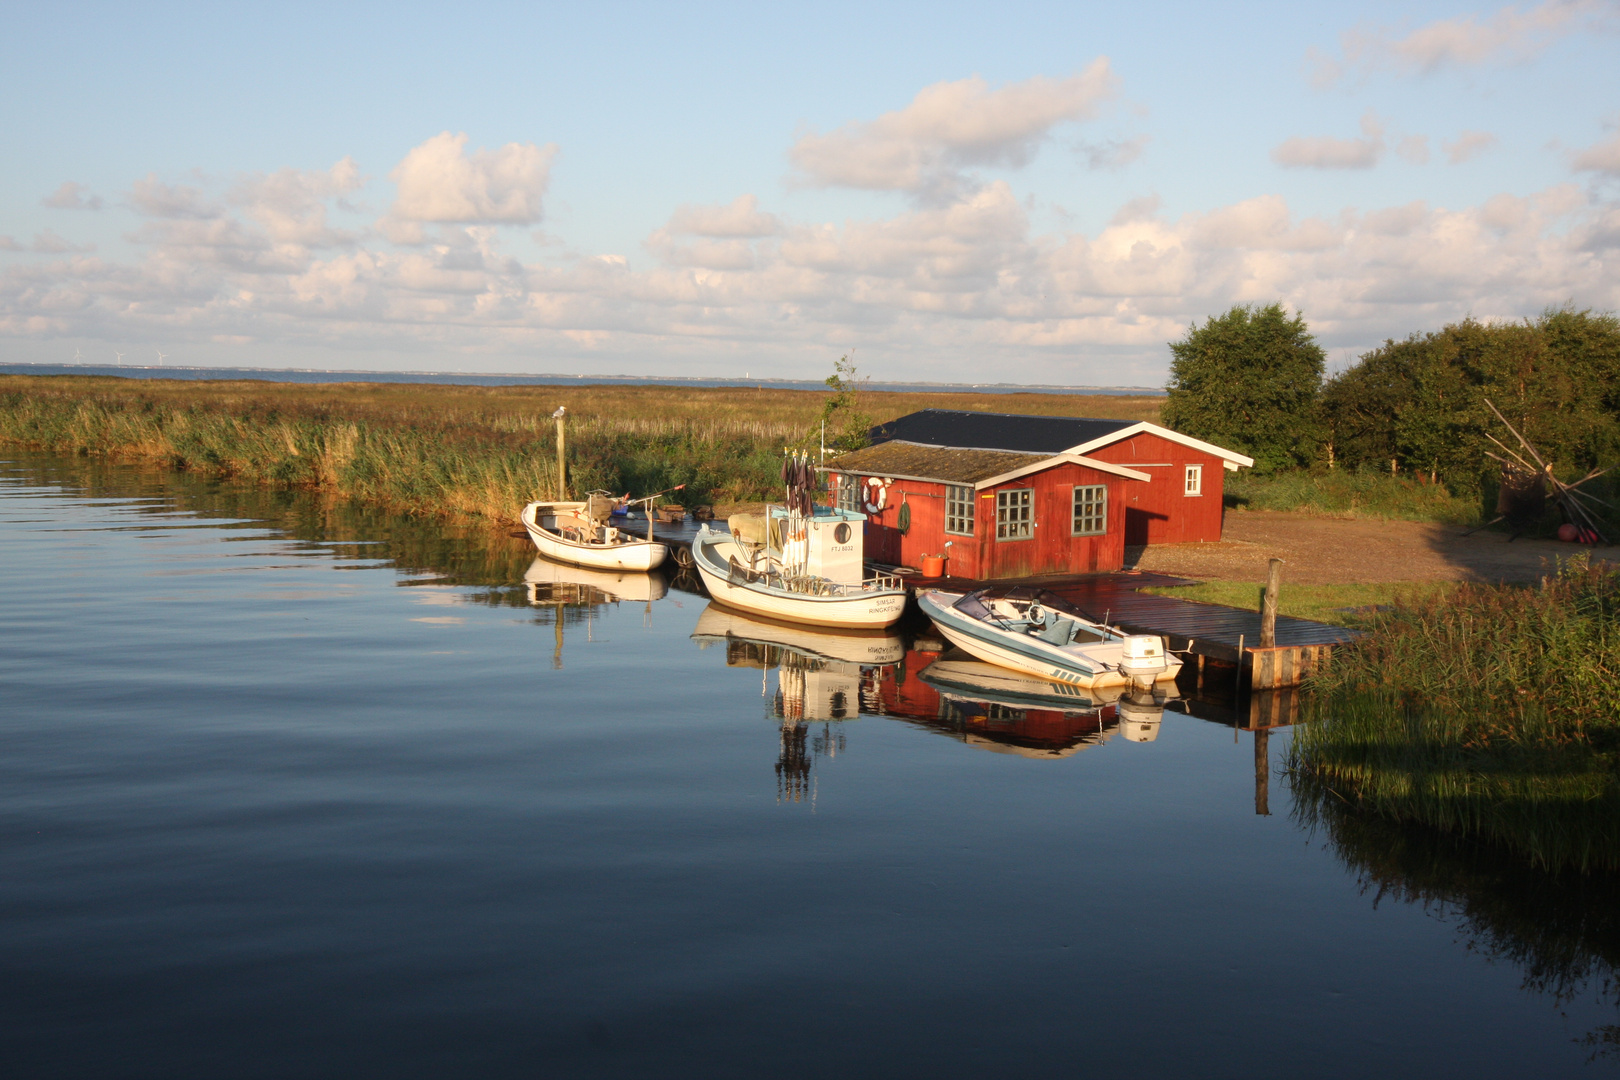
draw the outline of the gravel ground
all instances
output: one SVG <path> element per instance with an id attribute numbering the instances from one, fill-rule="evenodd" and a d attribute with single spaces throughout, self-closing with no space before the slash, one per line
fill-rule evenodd
<path id="1" fill-rule="evenodd" d="M 1557 560 L 1589 549 L 1595 558 L 1620 561 L 1620 549 L 1613 547 L 1584 548 L 1573 544 L 1523 538 L 1509 542 L 1506 534 L 1488 530 L 1465 537 L 1462 527 L 1402 521 L 1327 518 L 1267 511 L 1228 511 L 1221 543 L 1152 546 L 1126 549 L 1126 567 L 1207 580 L 1264 581 L 1269 557 L 1285 559 L 1284 580 L 1305 584 L 1339 584 L 1417 581 L 1533 582 L 1548 572 Z"/>

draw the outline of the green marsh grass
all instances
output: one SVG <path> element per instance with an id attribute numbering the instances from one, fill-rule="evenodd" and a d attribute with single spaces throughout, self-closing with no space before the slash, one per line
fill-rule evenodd
<path id="1" fill-rule="evenodd" d="M 1312 682 L 1307 716 L 1290 749 L 1289 772 L 1302 799 L 1331 801 L 1387 820 L 1424 826 L 1469 840 L 1498 844 L 1543 869 L 1583 871 L 1620 871 L 1620 571 L 1577 556 L 1536 588 L 1466 585 L 1410 599 L 1397 598 L 1391 611 L 1371 617 L 1368 636 L 1337 652 L 1328 668 Z"/>
<path id="2" fill-rule="evenodd" d="M 1478 493 L 1457 494 L 1444 485 L 1413 476 L 1393 476 L 1383 473 L 1339 469 L 1333 470 L 1302 470 L 1264 474 L 1245 470 L 1225 477 L 1226 504 L 1239 510 L 1264 510 L 1300 512 L 1318 516 L 1420 521 L 1473 526 L 1481 521 L 1482 500 Z"/>
<path id="3" fill-rule="evenodd" d="M 827 395 L 819 392 L 772 389 L 585 385 L 504 387 L 383 383 L 305 384 L 243 380 L 204 382 L 77 376 L 0 376 L 0 444 L 137 461 L 255 484 L 318 489 L 414 513 L 512 520 L 524 503 L 555 491 L 555 429 L 550 415 L 559 404 L 568 408 L 570 488 L 647 493 L 685 483 L 681 502 L 733 504 L 774 497 L 783 446 L 816 443 L 811 427 Z M 926 407 L 1146 419 L 1156 416 L 1159 398 L 1080 395 L 862 392 L 861 408 L 881 421 Z"/>
<path id="4" fill-rule="evenodd" d="M 1411 602 L 1447 592 L 1456 587 L 1452 583 L 1430 582 L 1313 585 L 1289 584 L 1279 593 L 1279 614 L 1350 627 L 1361 627 L 1369 624 L 1381 611 L 1401 600 Z M 1223 580 L 1208 580 L 1191 586 L 1146 588 L 1145 592 L 1254 611 L 1260 610 L 1264 587 L 1255 583 Z"/>

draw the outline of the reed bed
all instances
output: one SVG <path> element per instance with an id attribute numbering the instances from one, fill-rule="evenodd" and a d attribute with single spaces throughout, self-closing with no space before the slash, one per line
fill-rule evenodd
<path id="1" fill-rule="evenodd" d="M 80 376 L 0 376 L 0 444 L 157 463 L 176 469 L 257 484 L 319 489 L 413 513 L 511 520 L 526 502 L 556 492 L 554 408 L 568 408 L 570 488 L 648 493 L 683 484 L 682 501 L 726 505 L 775 496 L 783 446 L 814 445 L 820 433 L 812 429 L 827 395 L 818 392 L 773 389 L 571 385 L 510 387 L 375 383 L 307 384 L 240 380 L 203 382 Z M 1159 398 L 1078 395 L 863 392 L 860 407 L 880 421 L 927 407 L 1145 419 L 1156 417 Z"/>
<path id="2" fill-rule="evenodd" d="M 1620 870 L 1620 571 L 1576 557 L 1532 589 L 1466 585 L 1441 593 L 1401 600 L 1372 620 L 1372 634 L 1339 652 L 1329 669 L 1313 681 L 1308 717 L 1289 750 L 1288 771 L 1302 799 L 1333 801 L 1392 821 L 1418 824 L 1467 839 L 1501 845 L 1543 868 L 1583 872 Z"/>

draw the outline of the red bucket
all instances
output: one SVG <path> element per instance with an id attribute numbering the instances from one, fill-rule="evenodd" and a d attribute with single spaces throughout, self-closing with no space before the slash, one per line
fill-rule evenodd
<path id="1" fill-rule="evenodd" d="M 920 567 L 921 575 L 925 578 L 939 578 L 944 576 L 946 560 L 943 555 L 931 555 L 923 554 L 920 560 Z"/>

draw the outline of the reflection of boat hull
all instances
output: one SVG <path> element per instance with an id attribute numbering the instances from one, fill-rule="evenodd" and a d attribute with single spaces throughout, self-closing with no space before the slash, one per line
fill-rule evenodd
<path id="1" fill-rule="evenodd" d="M 1002 628 L 989 621 L 963 613 L 955 605 L 964 596 L 937 590 L 918 593 L 919 606 L 948 641 L 974 656 L 989 663 L 1032 674 L 1044 680 L 1063 682 L 1087 689 L 1109 686 L 1120 687 L 1174 680 L 1182 664 L 1167 655 L 1160 662 L 1162 670 L 1146 676 L 1126 673 L 1125 639 L 1067 646 L 1054 645 L 1032 634 Z"/>
<path id="2" fill-rule="evenodd" d="M 904 613 L 906 595 L 903 589 L 860 590 L 828 595 L 814 595 L 790 592 L 761 582 L 747 580 L 732 572 L 731 563 L 741 553 L 727 534 L 709 532 L 705 526 L 692 546 L 696 565 L 713 599 L 728 606 L 771 618 L 815 625 L 860 628 L 881 628 L 898 621 Z"/>
<path id="3" fill-rule="evenodd" d="M 661 575 L 626 571 L 600 570 L 557 563 L 543 557 L 537 557 L 524 574 L 524 582 L 528 586 L 533 601 L 536 587 L 555 584 L 586 586 L 593 588 L 611 598 L 626 601 L 646 601 L 663 599 L 668 589 Z"/>
<path id="4" fill-rule="evenodd" d="M 1097 709 L 1117 699 L 1124 687 L 1112 686 L 1085 688 L 1069 683 L 1055 682 L 955 653 L 943 657 L 919 671 L 918 678 L 947 697 L 1004 705 L 1015 708 L 1032 708 L 1080 711 Z"/>
<path id="5" fill-rule="evenodd" d="M 692 635 L 693 639 L 739 640 L 778 647 L 815 658 L 871 666 L 895 664 L 904 658 L 904 643 L 899 635 L 879 630 L 841 630 L 769 620 L 711 603 L 700 615 Z"/>
<path id="6" fill-rule="evenodd" d="M 646 572 L 661 566 L 668 554 L 668 547 L 662 543 L 642 539 L 618 538 L 618 530 L 613 527 L 601 528 L 583 515 L 587 504 L 581 502 L 536 502 L 524 507 L 520 520 L 539 551 L 549 558 L 579 566 L 599 569 Z M 589 542 L 563 535 L 561 529 L 570 526 L 583 536 L 607 536 L 610 542 Z"/>

